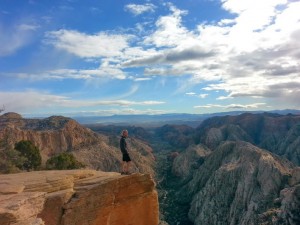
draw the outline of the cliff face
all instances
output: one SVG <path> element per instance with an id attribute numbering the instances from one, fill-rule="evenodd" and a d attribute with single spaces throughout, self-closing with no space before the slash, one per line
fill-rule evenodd
<path id="1" fill-rule="evenodd" d="M 204 144 L 213 150 L 219 146 L 223 141 L 244 141 L 249 142 L 259 147 L 285 157 L 294 163 L 300 166 L 300 149 L 299 145 L 300 141 L 300 115 L 281 115 L 264 113 L 262 114 L 254 114 L 246 113 L 238 116 L 233 116 L 215 117 L 205 120 L 197 129 L 197 136 L 200 143 Z"/>
<path id="2" fill-rule="evenodd" d="M 56 154 L 67 151 L 73 153 L 77 159 L 88 167 L 93 169 L 105 171 L 119 171 L 121 162 L 121 153 L 118 145 L 119 137 L 115 138 L 115 145 L 112 145 L 110 138 L 104 135 L 98 134 L 87 128 L 82 126 L 75 121 L 69 118 L 58 116 L 54 116 L 43 119 L 25 119 L 15 113 L 6 113 L 0 117 L 0 140 L 6 143 L 7 147 L 13 147 L 16 142 L 23 140 L 30 140 L 33 144 L 39 148 L 42 158 L 43 163 L 44 165 L 47 159 Z M 154 174 L 152 167 L 154 160 L 152 153 L 152 149 L 147 145 L 139 141 L 134 139 L 131 142 L 129 138 L 128 143 L 135 143 L 134 146 L 130 146 L 132 151 L 130 151 L 132 158 L 140 172 Z"/>
<path id="3" fill-rule="evenodd" d="M 71 171 L 44 171 L 4 175 L 0 175 L 0 225 L 98 225 L 158 225 L 158 201 L 154 183 L 150 175 L 135 174 L 128 176 L 122 176 L 117 173 L 109 173 L 90 170 L 75 170 Z"/>
<path id="4" fill-rule="evenodd" d="M 202 165 L 193 173 L 193 177 L 178 194 L 178 198 L 184 203 L 190 203 L 189 214 L 189 218 L 196 225 L 207 224 L 230 225 L 285 224 L 300 224 L 299 212 L 300 206 L 300 188 L 299 169 L 292 164 L 290 162 L 245 142 L 227 142 L 220 146 L 207 157 Z"/>

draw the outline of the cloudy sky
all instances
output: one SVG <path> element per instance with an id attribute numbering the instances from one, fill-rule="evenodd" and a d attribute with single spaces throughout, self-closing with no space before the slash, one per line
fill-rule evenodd
<path id="1" fill-rule="evenodd" d="M 179 0 L 171 1 L 157 0 L 153 1 L 105 0 L 0 0 L 0 106 L 5 105 L 5 111 L 13 111 L 27 116 L 60 114 L 66 115 L 158 114 L 169 113 L 204 113 L 245 110 L 300 109 L 300 0 Z"/>

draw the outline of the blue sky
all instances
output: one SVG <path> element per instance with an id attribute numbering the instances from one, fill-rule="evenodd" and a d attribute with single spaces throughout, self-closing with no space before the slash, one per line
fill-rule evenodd
<path id="1" fill-rule="evenodd" d="M 0 0 L 0 104 L 5 106 L 6 111 L 12 111 L 29 116 L 61 114 L 69 116 L 82 115 L 144 114 L 183 113 L 207 113 L 240 110 L 300 109 L 300 0 L 179 0 L 175 1 L 81 0 Z"/>

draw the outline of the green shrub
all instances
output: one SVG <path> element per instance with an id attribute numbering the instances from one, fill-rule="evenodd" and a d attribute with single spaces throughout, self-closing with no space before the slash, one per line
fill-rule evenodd
<path id="1" fill-rule="evenodd" d="M 58 155 L 54 156 L 47 160 L 46 165 L 46 169 L 53 170 L 53 169 L 62 170 L 73 169 L 77 169 L 85 167 L 81 162 L 77 161 L 75 157 L 70 153 L 63 152 Z"/>
<path id="2" fill-rule="evenodd" d="M 39 149 L 30 141 L 27 141 L 23 140 L 15 144 L 15 150 L 17 150 L 25 159 L 26 160 L 22 163 L 24 164 L 17 166 L 21 169 L 32 170 L 37 170 L 41 165 L 41 157 Z"/>
<path id="3" fill-rule="evenodd" d="M 0 148 L 0 174 L 2 173 L 6 174 L 11 173 L 15 173 L 20 172 L 20 169 L 19 169 L 25 161 L 25 158 L 20 155 L 20 152 L 17 151 L 11 148 Z"/>

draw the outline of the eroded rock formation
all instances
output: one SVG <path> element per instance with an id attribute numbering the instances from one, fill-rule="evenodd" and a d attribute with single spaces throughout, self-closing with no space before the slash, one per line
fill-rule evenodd
<path id="1" fill-rule="evenodd" d="M 208 156 L 204 162 L 193 174 L 193 178 L 177 195 L 183 202 L 190 204 L 189 215 L 190 220 L 196 225 L 209 224 L 230 225 L 250 225 L 265 224 L 263 225 L 291 224 L 295 225 L 300 223 L 300 194 L 300 190 L 299 167 L 295 167 L 292 163 L 275 155 L 261 149 L 246 142 L 227 142 L 220 146 Z"/>
<path id="2" fill-rule="evenodd" d="M 300 115 L 283 115 L 267 113 L 255 114 L 245 113 L 238 116 L 231 116 L 213 117 L 206 120 L 196 129 L 198 141 L 213 150 L 219 146 L 223 141 L 244 141 L 249 142 L 263 149 L 270 151 L 286 158 L 297 165 L 300 165 Z"/>
<path id="3" fill-rule="evenodd" d="M 107 136 L 98 134 L 87 128 L 81 125 L 72 119 L 60 116 L 54 116 L 43 119 L 28 119 L 22 118 L 18 113 L 7 113 L 0 116 L 0 141 L 5 142 L 8 147 L 13 148 L 15 143 L 22 140 L 29 140 L 36 146 L 39 148 L 42 157 L 43 165 L 44 165 L 47 159 L 56 154 L 67 151 L 72 153 L 77 159 L 89 168 L 104 171 L 119 171 L 121 162 L 121 153 L 118 146 L 119 136 L 115 137 L 113 141 Z M 136 166 L 141 173 L 147 173 L 154 174 L 153 166 L 154 160 L 151 147 L 139 140 L 129 138 L 128 142 L 130 146 L 130 154 Z"/>
<path id="4" fill-rule="evenodd" d="M 68 171 L 43 171 L 4 175 L 0 175 L 0 225 L 109 225 L 158 225 L 158 202 L 155 184 L 150 175 L 144 174 L 135 174 L 127 176 L 122 176 L 118 173 L 110 172 L 111 173 L 92 170 L 72 170 Z"/>

